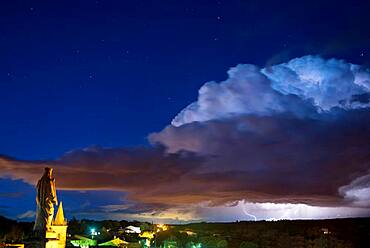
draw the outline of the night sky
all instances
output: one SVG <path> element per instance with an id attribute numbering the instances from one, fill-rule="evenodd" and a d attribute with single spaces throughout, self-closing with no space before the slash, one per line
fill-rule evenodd
<path id="1" fill-rule="evenodd" d="M 21 220 L 33 220 L 36 206 L 34 185 L 46 166 L 54 167 L 59 200 L 63 201 L 67 218 L 116 219 L 135 219 L 159 222 L 224 221 L 267 219 L 323 218 L 370 216 L 370 4 L 366 1 L 170 1 L 9 1 L 0 2 L 0 215 Z"/>

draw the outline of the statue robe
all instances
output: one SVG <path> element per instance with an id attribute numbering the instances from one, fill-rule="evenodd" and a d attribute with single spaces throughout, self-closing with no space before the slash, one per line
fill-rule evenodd
<path id="1" fill-rule="evenodd" d="M 44 234 L 51 226 L 54 213 L 54 206 L 57 202 L 56 190 L 55 183 L 55 179 L 51 178 L 45 175 L 37 182 L 37 193 L 36 200 L 37 206 L 36 219 L 34 227 L 34 231 Z"/>

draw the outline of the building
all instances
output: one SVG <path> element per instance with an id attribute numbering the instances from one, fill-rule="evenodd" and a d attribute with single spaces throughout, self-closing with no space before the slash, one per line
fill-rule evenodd
<path id="1" fill-rule="evenodd" d="M 60 202 L 57 213 L 49 231 L 46 232 L 46 238 L 47 240 L 45 244 L 45 248 L 65 248 L 66 246 L 66 241 L 67 227 L 68 227 L 66 219 L 64 217 L 64 213 L 63 209 L 62 202 Z"/>
<path id="2" fill-rule="evenodd" d="M 141 231 L 140 227 L 138 227 L 130 225 L 131 226 L 127 226 L 124 231 L 126 232 L 124 233 L 133 233 L 140 234 L 141 232 Z"/>

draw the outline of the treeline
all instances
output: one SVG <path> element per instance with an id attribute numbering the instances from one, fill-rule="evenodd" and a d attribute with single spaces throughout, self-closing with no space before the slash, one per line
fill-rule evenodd
<path id="1" fill-rule="evenodd" d="M 14 220 L 8 219 L 2 216 L 0 216 L 0 244 L 1 242 L 8 243 L 20 243 L 24 241 L 22 240 L 28 239 L 31 237 L 32 233 L 33 223 L 29 222 L 18 222 Z"/>
<path id="2" fill-rule="evenodd" d="M 262 221 L 254 222 L 254 221 L 231 223 L 199 223 L 174 226 L 178 230 L 191 230 L 197 234 L 198 239 L 204 244 L 211 243 L 209 247 L 292 247 L 331 247 L 335 248 L 346 247 L 369 247 L 370 241 L 370 218 L 351 218 L 349 219 L 309 220 L 302 220 Z M 219 245 L 224 243 L 224 246 Z"/>
<path id="3" fill-rule="evenodd" d="M 195 247 L 200 244 L 204 248 L 224 248 L 228 247 L 235 248 L 266 248 L 264 247 L 285 248 L 289 247 L 296 248 L 340 248 L 344 247 L 349 248 L 354 248 L 369 247 L 370 239 L 370 218 L 352 218 L 350 219 L 310 220 L 297 220 L 291 221 L 287 220 L 277 221 L 246 221 L 231 223 L 197 223 L 181 225 L 170 225 L 169 230 L 157 233 L 155 236 L 156 247 Z M 133 222 L 125 221 L 106 220 L 102 221 L 86 220 L 78 220 L 74 218 L 68 222 L 68 234 L 72 237 L 77 234 L 78 235 L 89 236 L 92 228 L 93 228 L 101 233 L 95 238 L 102 242 L 110 240 L 115 236 L 130 242 L 138 242 L 141 238 L 136 234 L 128 234 L 124 232 L 124 228 L 130 225 L 136 226 L 140 226 L 142 231 L 155 231 L 155 226 L 150 223 L 134 221 Z M 10 220 L 0 216 L 0 242 L 21 242 L 26 240 L 32 236 L 32 229 L 33 223 Z"/>

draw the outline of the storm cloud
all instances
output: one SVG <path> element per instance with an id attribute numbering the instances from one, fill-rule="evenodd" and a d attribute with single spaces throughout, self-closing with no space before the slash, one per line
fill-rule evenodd
<path id="1" fill-rule="evenodd" d="M 254 202 L 301 202 L 316 205 L 342 204 L 351 202 L 368 207 L 368 200 L 363 199 L 363 194 L 350 197 L 350 193 L 343 192 L 349 189 L 352 181 L 369 173 L 370 163 L 370 111 L 369 107 L 370 73 L 368 69 L 336 59 L 324 59 L 318 56 L 306 56 L 263 69 L 253 65 L 239 65 L 229 70 L 227 79 L 221 83 L 211 82 L 204 84 L 199 91 L 198 100 L 181 111 L 165 129 L 158 133 L 151 134 L 149 138 L 152 143 L 165 145 L 169 154 L 185 150 L 207 156 L 202 175 L 198 175 L 198 179 L 208 185 L 224 185 L 224 190 Z M 362 180 L 368 182 L 368 176 Z"/>
<path id="2" fill-rule="evenodd" d="M 211 81 L 203 85 L 199 91 L 198 99 L 180 112 L 172 121 L 172 126 L 179 126 L 196 121 L 200 122 L 210 120 L 221 119 L 232 116 L 246 114 L 269 115 L 289 112 L 299 117 L 310 116 L 315 112 L 329 111 L 335 107 L 346 109 L 365 108 L 370 106 L 368 95 L 370 91 L 370 71 L 366 68 L 346 62 L 342 60 L 332 59 L 326 60 L 318 56 L 309 56 L 293 59 L 288 62 L 264 68 L 249 64 L 241 64 L 228 70 L 228 78 L 220 83 Z"/>
<path id="3" fill-rule="evenodd" d="M 244 201 L 256 203 L 295 203 L 329 207 L 333 206 L 370 208 L 368 194 L 370 182 L 370 73 L 368 69 L 336 59 L 327 60 L 317 56 L 307 56 L 262 69 L 254 65 L 239 65 L 229 70 L 227 79 L 222 82 L 208 82 L 200 88 L 198 99 L 180 112 L 166 128 L 148 136 L 151 146 L 144 148 L 104 148 L 94 147 L 72 151 L 53 161 L 22 161 L 6 157 L 0 157 L 0 177 L 8 177 L 34 184 L 45 165 L 55 167 L 58 187 L 67 190 L 110 190 L 126 192 L 128 200 L 142 207 L 147 212 L 152 210 L 183 212 L 183 206 L 217 206 Z M 108 207 L 117 211 L 117 205 Z"/>

